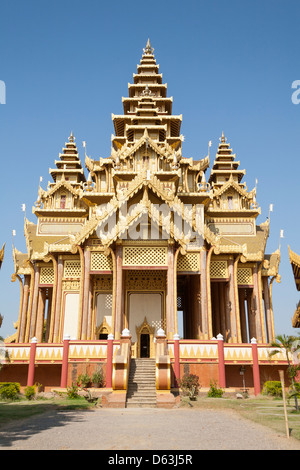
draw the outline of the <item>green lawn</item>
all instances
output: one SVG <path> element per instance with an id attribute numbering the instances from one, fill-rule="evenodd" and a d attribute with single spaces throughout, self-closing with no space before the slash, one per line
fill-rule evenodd
<path id="1" fill-rule="evenodd" d="M 27 418 L 56 409 L 68 410 L 85 409 L 93 408 L 95 405 L 90 404 L 82 397 L 76 399 L 60 398 L 37 400 L 32 400 L 4 401 L 0 401 L 0 427 L 12 422 L 12 421 Z"/>
<path id="2" fill-rule="evenodd" d="M 193 408 L 218 409 L 232 410 L 238 413 L 245 418 L 266 426 L 281 433 L 286 435 L 283 400 L 281 399 L 265 397 L 249 398 L 245 399 L 227 398 L 213 398 L 203 397 L 199 396 L 196 401 L 190 401 L 185 397 L 181 402 L 181 406 Z M 294 401 L 292 399 L 289 404 L 287 403 L 288 422 L 290 431 L 290 436 L 300 440 L 300 412 L 296 413 L 294 405 Z"/>

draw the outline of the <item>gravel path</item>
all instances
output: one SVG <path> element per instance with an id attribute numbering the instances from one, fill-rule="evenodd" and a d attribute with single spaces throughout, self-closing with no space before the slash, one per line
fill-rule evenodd
<path id="1" fill-rule="evenodd" d="M 116 450 L 295 450 L 300 450 L 300 440 L 288 439 L 283 435 L 251 422 L 234 413 L 226 411 L 178 409 L 169 410 L 144 408 L 140 409 L 128 408 L 130 409 L 97 409 L 90 411 L 60 411 L 54 410 L 45 414 L 10 425 L 0 430 L 0 450 L 107 450 L 112 451 L 112 456 Z"/>

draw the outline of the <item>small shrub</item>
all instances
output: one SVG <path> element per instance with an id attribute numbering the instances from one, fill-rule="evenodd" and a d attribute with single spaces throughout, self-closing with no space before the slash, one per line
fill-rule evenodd
<path id="1" fill-rule="evenodd" d="M 281 382 L 279 381 L 266 381 L 264 384 L 262 392 L 263 395 L 266 395 L 276 397 L 282 397 L 282 389 Z"/>
<path id="2" fill-rule="evenodd" d="M 14 400 L 18 399 L 19 398 L 20 388 L 20 384 L 15 382 L 9 382 L 5 383 L 0 383 L 0 395 L 1 399 Z"/>
<path id="3" fill-rule="evenodd" d="M 201 386 L 199 383 L 199 379 L 197 375 L 191 374 L 185 374 L 181 380 L 179 381 L 179 385 L 182 390 L 183 394 L 189 396 L 190 399 L 195 400 L 199 392 L 199 390 Z"/>
<path id="4" fill-rule="evenodd" d="M 90 376 L 86 373 L 82 374 L 81 373 L 78 377 L 78 381 L 77 382 L 80 387 L 88 387 L 90 384 L 91 380 Z"/>
<path id="5" fill-rule="evenodd" d="M 104 382 L 104 380 L 102 368 L 99 368 L 93 373 L 92 378 L 91 380 L 93 384 L 98 385 L 100 387 L 102 387 Z"/>
<path id="6" fill-rule="evenodd" d="M 36 392 L 36 387 L 35 385 L 33 386 L 27 386 L 24 391 L 25 393 L 25 395 L 26 399 L 31 400 L 35 398 Z"/>
<path id="7" fill-rule="evenodd" d="M 73 399 L 79 398 L 79 396 L 78 389 L 79 389 L 77 384 L 71 383 L 73 384 L 69 387 L 67 387 L 67 394 L 68 398 Z"/>
<path id="8" fill-rule="evenodd" d="M 216 382 L 212 382 L 211 380 L 210 384 L 210 388 L 208 392 L 208 397 L 220 398 L 223 396 L 224 392 L 225 391 L 221 388 L 218 388 L 216 384 Z"/>

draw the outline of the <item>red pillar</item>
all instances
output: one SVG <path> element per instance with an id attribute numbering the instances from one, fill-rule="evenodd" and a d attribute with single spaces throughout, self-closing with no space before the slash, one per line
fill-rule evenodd
<path id="1" fill-rule="evenodd" d="M 108 388 L 112 388 L 112 379 L 113 359 L 113 343 L 114 337 L 112 334 L 108 335 L 107 348 L 107 357 L 106 376 L 106 387 Z"/>
<path id="2" fill-rule="evenodd" d="M 260 376 L 259 369 L 258 356 L 257 341 L 254 337 L 251 340 L 252 351 L 253 365 L 253 374 L 254 388 L 254 392 L 255 396 L 259 394 L 260 394 L 261 390 L 260 383 Z"/>
<path id="3" fill-rule="evenodd" d="M 35 359 L 37 342 L 37 338 L 33 337 L 31 340 L 30 353 L 29 362 L 28 373 L 27 382 L 27 386 L 32 386 L 34 385 Z"/>
<path id="4" fill-rule="evenodd" d="M 226 388 L 226 380 L 225 369 L 224 348 L 224 339 L 222 334 L 218 334 L 217 336 L 218 344 L 218 356 L 219 376 L 219 384 L 220 388 Z"/>
<path id="5" fill-rule="evenodd" d="M 64 336 L 63 345 L 63 356 L 62 360 L 61 379 L 61 388 L 67 388 L 68 368 L 69 348 L 70 336 Z"/>
<path id="6" fill-rule="evenodd" d="M 180 352 L 179 341 L 180 337 L 178 334 L 174 334 L 173 336 L 174 342 L 174 365 L 175 383 L 175 387 L 177 388 L 179 387 L 180 375 Z"/>

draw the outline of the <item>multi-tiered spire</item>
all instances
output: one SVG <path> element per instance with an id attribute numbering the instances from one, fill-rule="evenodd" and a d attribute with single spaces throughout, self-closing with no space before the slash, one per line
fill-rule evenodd
<path id="1" fill-rule="evenodd" d="M 229 144 L 223 132 L 222 133 L 218 149 L 213 166 L 211 172 L 209 180 L 210 184 L 217 189 L 224 185 L 225 182 L 232 178 L 235 182 L 243 186 L 245 185 L 240 183 L 242 179 L 245 174 L 245 170 L 239 169 L 240 162 L 235 160 L 235 154 L 233 154 Z"/>
<path id="2" fill-rule="evenodd" d="M 70 182 L 73 185 L 80 185 L 80 183 L 85 181 L 84 173 L 81 162 L 79 157 L 74 135 L 72 131 L 63 149 L 63 153 L 59 154 L 60 159 L 55 161 L 56 169 L 50 169 L 49 171 L 54 181 L 53 185 L 63 179 Z"/>
<path id="3" fill-rule="evenodd" d="M 167 84 L 162 83 L 162 75 L 159 71 L 159 66 L 156 62 L 149 38 L 143 53 L 141 61 L 137 66 L 137 73 L 133 75 L 133 83 L 128 83 L 129 96 L 122 99 L 123 103 L 124 115 L 112 115 L 115 131 L 115 135 L 112 139 L 113 146 L 116 150 L 122 148 L 123 145 L 133 143 L 142 137 L 146 128 L 150 138 L 157 142 L 166 142 L 177 149 L 181 146 L 181 140 L 180 131 L 182 116 L 172 116 L 172 105 L 173 99 L 167 96 Z"/>

